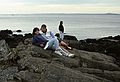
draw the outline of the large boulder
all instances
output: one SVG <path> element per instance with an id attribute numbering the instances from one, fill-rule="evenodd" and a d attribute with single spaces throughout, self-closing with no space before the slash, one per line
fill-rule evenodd
<path id="1" fill-rule="evenodd" d="M 106 37 L 98 39 L 89 39 L 81 40 L 78 42 L 73 42 L 73 41 L 68 43 L 70 43 L 70 47 L 71 46 L 77 49 L 82 50 L 93 52 L 97 52 L 101 53 L 106 54 L 113 57 L 117 59 L 116 65 L 117 63 L 120 67 L 120 57 L 119 52 L 120 54 L 120 48 L 119 50 L 120 46 L 120 38 L 119 40 L 120 36 L 119 35 L 114 37 L 110 36 L 111 37 Z M 79 46 L 74 46 L 77 45 Z"/>
<path id="2" fill-rule="evenodd" d="M 73 40 L 78 41 L 76 37 L 71 35 L 66 35 L 65 33 L 64 38 L 66 40 Z M 58 33 L 56 34 L 55 35 L 55 36 L 60 37 L 59 33 Z"/>
<path id="3" fill-rule="evenodd" d="M 120 71 L 120 67 L 114 63 L 116 61 L 115 58 L 114 58 L 110 56 L 108 56 L 104 54 L 94 52 L 90 52 L 79 50 L 73 50 L 72 53 L 76 54 L 76 56 L 80 57 L 81 62 L 83 67 L 92 68 L 94 68 L 104 70 L 116 71 Z"/>
<path id="4" fill-rule="evenodd" d="M 9 44 L 6 44 L 5 40 L 0 40 L 0 58 L 2 58 L 6 56 L 6 55 L 10 53 L 10 49 L 8 45 Z"/>
<path id="5" fill-rule="evenodd" d="M 95 75 L 106 79 L 111 80 L 115 82 L 120 82 L 120 76 L 119 78 L 120 74 L 120 71 L 109 71 L 105 70 L 103 71 L 99 69 L 87 68 L 80 67 L 75 69 L 78 70 L 82 72 L 82 73 L 86 73 Z"/>
<path id="6" fill-rule="evenodd" d="M 49 60 L 38 58 L 33 57 L 29 58 L 25 58 L 17 62 L 23 67 L 24 67 L 28 68 L 31 72 L 39 73 L 40 74 L 38 78 L 36 75 L 37 79 L 40 78 L 39 81 L 40 82 L 89 82 L 87 81 L 92 82 L 102 82 L 100 81 L 109 82 L 105 80 L 104 79 L 100 80 L 96 78 L 95 78 L 92 76 L 85 74 L 82 73 L 82 72 L 70 69 L 71 68 L 64 67 L 64 66 L 57 63 L 51 62 L 47 61 Z M 29 76 L 26 77 L 26 79 L 25 77 L 23 82 L 25 81 L 29 82 L 28 79 L 29 81 Z M 21 78 L 23 79 L 23 74 L 25 73 L 21 73 L 22 75 L 18 77 Z M 31 79 L 33 78 L 35 77 L 31 77 Z"/>

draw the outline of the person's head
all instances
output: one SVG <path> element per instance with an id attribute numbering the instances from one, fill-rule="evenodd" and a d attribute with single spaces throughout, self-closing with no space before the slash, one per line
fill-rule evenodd
<path id="1" fill-rule="evenodd" d="M 47 26 L 44 24 L 42 25 L 40 30 L 44 33 L 48 32 L 47 31 Z"/>
<path id="2" fill-rule="evenodd" d="M 63 24 L 63 21 L 60 21 L 60 24 Z"/>
<path id="3" fill-rule="evenodd" d="M 39 33 L 39 28 L 35 27 L 33 30 L 33 34 L 32 32 L 33 35 L 38 35 Z"/>

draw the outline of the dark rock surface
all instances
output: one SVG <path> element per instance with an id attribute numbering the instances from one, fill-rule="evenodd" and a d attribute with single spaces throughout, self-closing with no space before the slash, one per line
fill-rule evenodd
<path id="1" fill-rule="evenodd" d="M 93 52 L 97 52 L 101 53 L 106 54 L 115 58 L 116 59 L 117 59 L 116 65 L 117 63 L 120 67 L 120 36 L 114 36 L 116 37 L 109 36 L 111 37 L 107 37 L 98 39 L 90 39 L 80 40 L 79 42 L 77 41 L 67 40 L 65 41 L 69 43 L 71 47 L 81 50 L 83 50 Z"/>
<path id="2" fill-rule="evenodd" d="M 107 37 L 99 39 L 89 39 L 77 41 L 77 39 L 72 39 L 74 38 L 70 36 L 66 36 L 70 38 L 65 38 L 65 41 L 73 47 L 73 50 L 68 50 L 72 53 L 75 54 L 75 58 L 64 57 L 66 56 L 60 56 L 54 53 L 54 51 L 49 50 L 45 50 L 39 47 L 32 45 L 31 40 L 32 34 L 26 34 L 25 36 L 21 35 L 11 35 L 8 33 L 5 34 L 6 38 L 2 35 L 0 35 L 0 45 L 0 82 L 120 82 L 120 66 L 119 61 L 120 57 L 119 53 L 120 49 L 120 38 L 119 36 L 111 37 Z"/>
<path id="3" fill-rule="evenodd" d="M 12 31 L 7 29 L 8 30 L 1 30 L 0 33 L 5 34 L 5 33 L 8 34 L 13 34 L 13 32 Z"/>
<path id="4" fill-rule="evenodd" d="M 39 47 L 35 46 L 31 44 L 31 39 L 25 39 L 24 41 L 20 42 L 16 48 L 9 48 L 9 46 L 3 50 L 0 52 L 2 53 L 6 51 L 9 51 L 8 53 L 6 52 L 6 54 L 9 54 L 8 56 L 4 55 L 3 56 L 4 59 L 3 60 L 0 64 L 0 82 L 120 82 L 120 68 L 116 63 L 115 65 L 116 59 L 111 56 L 108 56 L 104 54 L 94 52 L 90 52 L 76 49 L 70 50 L 70 52 L 75 54 L 75 57 L 73 58 L 69 58 L 64 56 L 60 56 L 54 53 L 53 51 L 49 50 L 45 50 Z M 3 45 L 6 47 L 7 43 L 6 44 L 4 40 L 0 41 L 5 43 Z M 2 63 L 3 61 L 7 63 Z M 9 52 L 10 52 L 11 52 L 10 55 Z"/>
<path id="5" fill-rule="evenodd" d="M 64 38 L 66 40 L 73 40 L 78 41 L 76 37 L 75 36 L 67 35 L 65 33 Z M 58 32 L 56 35 L 55 33 L 55 36 L 60 37 Z"/>
<path id="6" fill-rule="evenodd" d="M 18 30 L 15 32 L 22 32 L 22 30 Z"/>

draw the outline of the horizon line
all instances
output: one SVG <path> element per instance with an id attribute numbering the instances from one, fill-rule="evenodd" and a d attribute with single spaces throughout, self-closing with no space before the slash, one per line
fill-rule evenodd
<path id="1" fill-rule="evenodd" d="M 0 13 L 0 15 L 2 15 L 7 14 L 5 15 L 9 14 L 14 15 L 15 14 L 19 14 L 17 15 L 22 14 L 37 14 L 35 15 L 39 14 L 37 15 L 42 14 L 112 14 L 110 15 L 114 14 L 118 15 L 117 14 L 119 15 L 120 13 L 108 13 L 110 12 L 106 13 L 80 13 L 78 12 L 79 13 L 75 12 L 68 13 L 70 12 L 66 13 L 60 13 L 54 12 L 56 13 L 51 12 L 53 13 L 49 12 L 51 13 L 47 12 L 49 13 Z"/>

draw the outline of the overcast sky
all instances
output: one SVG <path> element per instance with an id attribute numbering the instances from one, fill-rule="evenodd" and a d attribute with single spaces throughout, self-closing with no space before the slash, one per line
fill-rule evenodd
<path id="1" fill-rule="evenodd" d="M 17 13 L 120 13 L 120 0 L 0 0 L 0 12 L 1 14 L 6 13 L 14 13 L 12 14 Z"/>

